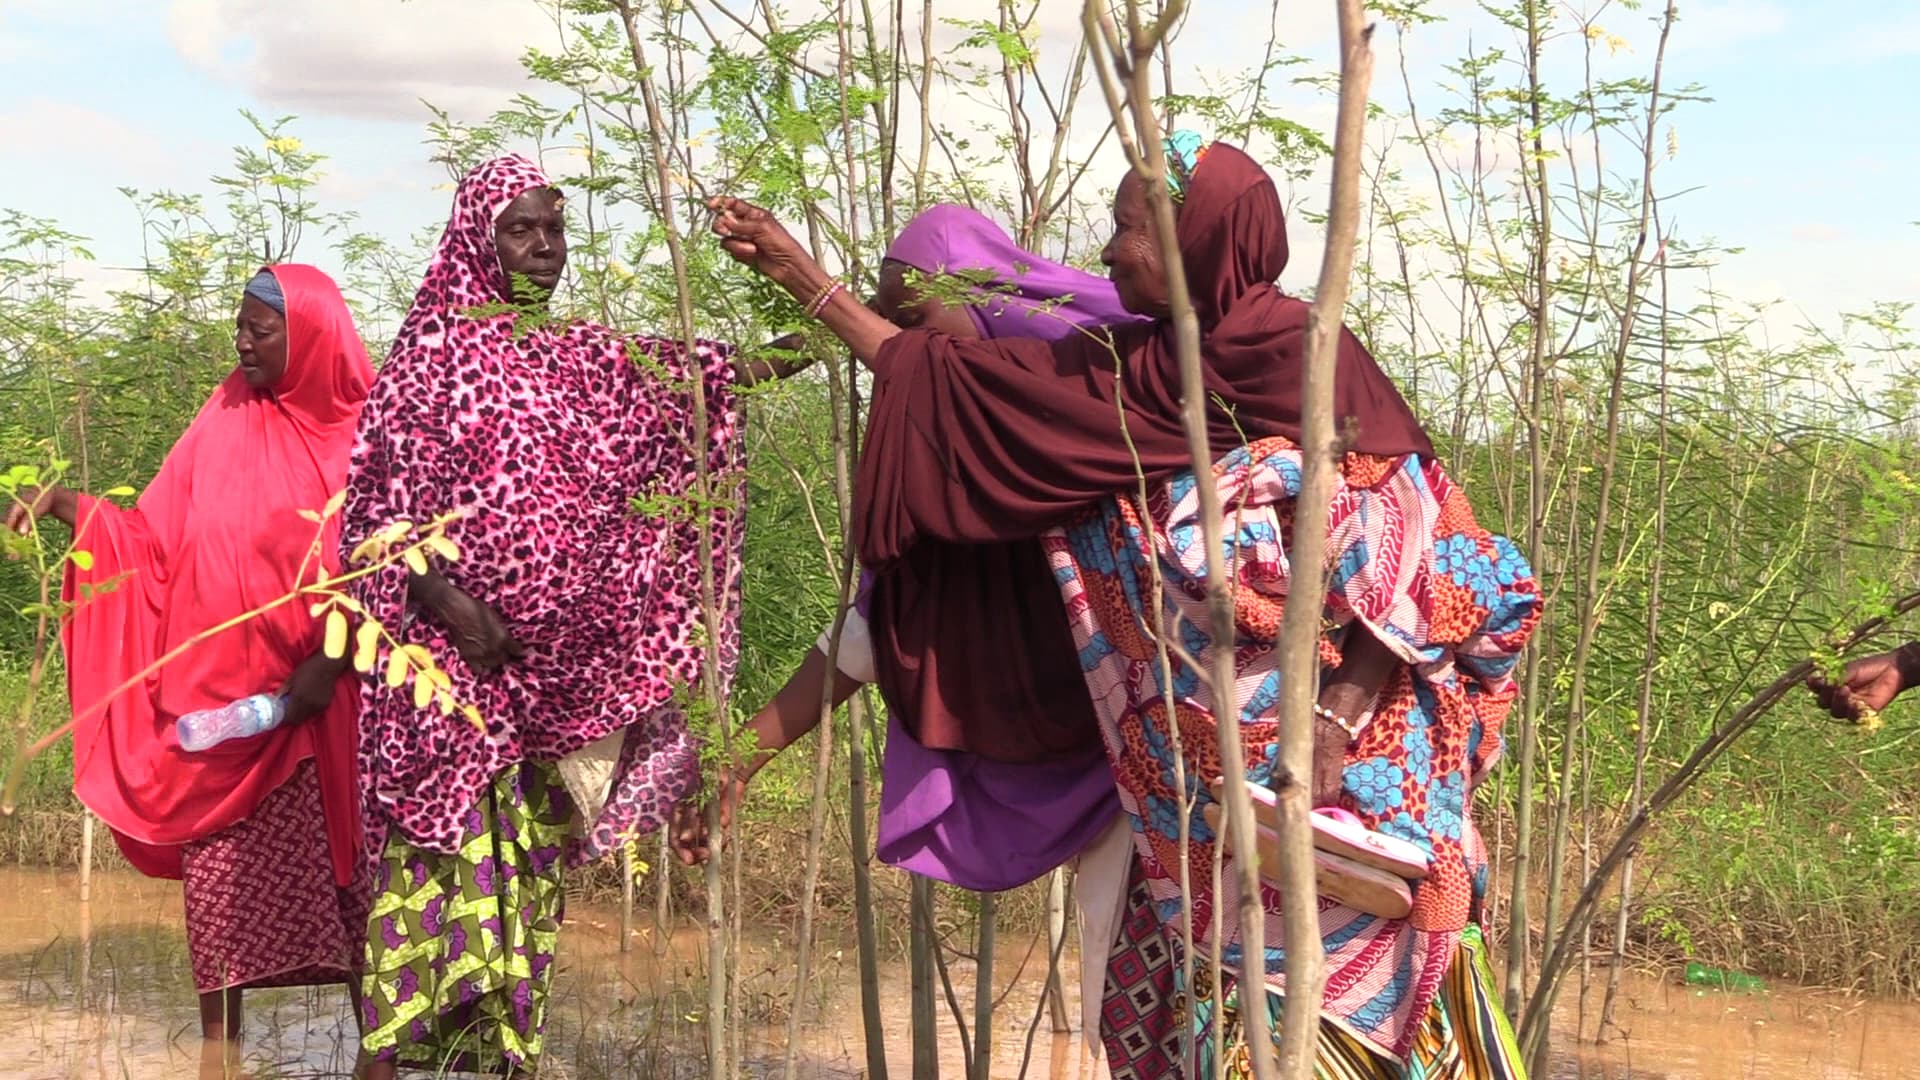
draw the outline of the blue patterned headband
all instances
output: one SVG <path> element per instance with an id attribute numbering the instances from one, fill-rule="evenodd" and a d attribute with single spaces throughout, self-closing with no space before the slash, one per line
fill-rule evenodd
<path id="1" fill-rule="evenodd" d="M 1177 203 L 1182 201 L 1193 174 L 1206 154 L 1212 141 L 1189 129 L 1178 129 L 1163 141 L 1162 147 L 1166 162 L 1166 177 L 1170 196 Z"/>
<path id="2" fill-rule="evenodd" d="M 286 312 L 286 303 L 282 288 L 277 279 L 270 271 L 263 269 L 254 276 L 244 288 L 245 295 L 251 295 L 284 316 Z"/>

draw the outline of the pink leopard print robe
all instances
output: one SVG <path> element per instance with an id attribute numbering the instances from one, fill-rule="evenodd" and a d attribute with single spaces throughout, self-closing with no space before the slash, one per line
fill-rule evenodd
<path id="1" fill-rule="evenodd" d="M 494 608 L 526 649 L 524 659 L 482 676 L 467 668 L 434 618 L 406 602 L 406 568 L 390 567 L 361 581 L 357 595 L 368 611 L 405 640 L 426 643 L 452 678 L 457 700 L 479 706 L 485 727 L 413 706 L 412 689 L 366 679 L 362 694 L 360 759 L 372 853 L 381 851 L 389 829 L 428 851 L 455 852 L 464 819 L 496 773 L 523 761 L 553 762 L 621 728 L 627 731 L 607 803 L 568 854 L 576 866 L 658 826 L 699 783 L 697 744 L 682 705 L 696 690 L 704 666 L 695 482 L 693 377 L 704 383 L 707 430 L 703 453 L 713 478 L 713 572 L 723 609 L 719 670 L 729 680 L 737 654 L 744 467 L 727 346 L 702 342 L 690 363 L 676 341 L 626 337 L 583 321 L 517 328 L 514 314 L 475 314 L 506 293 L 493 238 L 495 218 L 519 194 L 550 184 L 533 162 L 511 155 L 483 163 L 462 180 L 438 251 L 367 402 L 352 459 L 342 536 L 346 551 L 394 520 L 423 523 L 452 510 L 466 513 L 448 532 L 462 554 L 439 568 L 452 583 Z"/>

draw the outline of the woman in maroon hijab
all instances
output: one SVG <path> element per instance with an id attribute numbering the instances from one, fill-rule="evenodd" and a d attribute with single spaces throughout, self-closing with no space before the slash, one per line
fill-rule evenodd
<path id="1" fill-rule="evenodd" d="M 875 390 L 853 514 L 861 564 L 876 573 L 868 619 L 877 672 L 907 734 L 926 745 L 1006 760 L 1047 760 L 1102 741 L 1133 827 L 1117 868 L 1081 865 L 1081 892 L 1095 895 L 1082 939 L 1110 948 L 1098 1024 L 1113 1076 L 1211 1075 L 1215 1025 L 1230 1043 L 1229 1073 L 1250 1031 L 1266 1038 L 1270 1001 L 1240 1021 L 1238 922 L 1211 941 L 1212 911 L 1236 909 L 1231 872 L 1215 896 L 1207 779 L 1219 776 L 1212 691 L 1201 676 L 1215 645 L 1204 631 L 1205 568 L 1161 245 L 1141 180 L 1130 173 L 1116 192 L 1114 236 L 1101 254 L 1125 308 L 1155 321 L 1048 341 L 962 340 L 931 329 L 901 330 L 858 304 L 764 211 L 738 200 L 714 200 L 715 229 L 729 253 L 783 285 L 875 371 Z M 1312 797 L 1325 814 L 1414 846 L 1430 860 L 1405 880 L 1376 873 L 1367 896 L 1333 890 L 1364 879 L 1368 866 L 1321 864 L 1321 929 L 1330 964 L 1317 1056 L 1328 1072 L 1359 1076 L 1435 1075 L 1474 1042 L 1472 1076 L 1508 1076 L 1472 918 L 1486 863 L 1468 814 L 1467 794 L 1497 756 L 1514 654 L 1535 625 L 1538 590 L 1513 545 L 1480 529 L 1407 403 L 1354 337 L 1342 332 L 1335 380 L 1336 418 L 1351 435 L 1332 519 Z M 1168 146 L 1180 249 L 1198 317 L 1214 472 L 1236 519 L 1229 540 L 1236 608 L 1237 715 L 1254 784 L 1269 783 L 1278 741 L 1276 635 L 1288 579 L 1285 545 L 1300 477 L 1300 385 L 1309 307 L 1274 284 L 1288 259 L 1284 220 L 1271 178 L 1242 151 L 1180 134 Z M 1007 612 L 1038 609 L 1018 577 L 971 574 L 955 550 L 1040 537 L 1069 618 L 1080 669 L 1036 674 L 1083 680 L 1095 706 L 1094 727 L 983 725 L 990 711 L 951 706 L 991 698 L 1002 673 L 963 663 L 947 643 L 989 635 Z M 1262 888 L 1269 954 L 1253 975 L 1276 998 L 1285 991 L 1278 893 Z M 1164 626 L 1179 647 L 1164 670 L 1152 637 Z M 1177 961 L 1192 943 L 1193 986 Z"/>
<path id="2" fill-rule="evenodd" d="M 1150 482 L 1191 467 L 1181 415 L 1178 365 L 1163 266 L 1143 187 L 1130 174 L 1116 193 L 1114 235 L 1101 254 L 1125 307 L 1156 319 L 1048 342 L 1018 339 L 965 340 L 925 328 L 905 331 L 874 313 L 824 271 L 770 214 L 741 200 L 714 200 L 715 228 L 728 252 L 790 290 L 876 373 L 874 397 L 859 473 L 854 522 L 862 565 L 876 570 L 871 627 L 881 679 L 910 699 L 911 731 L 925 744 L 1023 762 L 1065 757 L 1099 736 L 1093 729 L 981 729 L 993 709 L 953 708 L 953 701 L 992 697 L 996 682 L 979 670 L 939 666 L 929 645 L 959 629 L 991 626 L 1005 610 L 1028 610 L 1007 579 L 970 580 L 962 590 L 946 579 L 948 547 L 1035 537 L 1106 497 L 1134 492 L 1142 471 Z M 1272 284 L 1289 260 L 1284 220 L 1270 177 L 1238 148 L 1216 144 L 1206 158 L 1205 181 L 1182 199 L 1179 219 L 1189 287 L 1201 325 L 1210 436 L 1216 455 L 1265 436 L 1299 438 L 1299 395 L 1308 305 Z M 1336 380 L 1336 417 L 1352 426 L 1356 453 L 1432 456 L 1432 444 L 1394 385 L 1352 335 L 1343 331 Z"/>

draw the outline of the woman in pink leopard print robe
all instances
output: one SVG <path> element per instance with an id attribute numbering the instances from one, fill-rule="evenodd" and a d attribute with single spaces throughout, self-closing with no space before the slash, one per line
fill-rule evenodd
<path id="1" fill-rule="evenodd" d="M 517 1073 L 536 1068 L 562 904 L 561 867 L 587 861 L 657 827 L 699 780 L 696 745 L 681 707 L 704 671 L 698 514 L 686 512 L 701 453 L 713 479 L 711 567 L 723 608 L 718 671 L 730 678 L 737 645 L 743 470 L 727 346 L 701 343 L 690 358 L 681 345 L 549 316 L 544 303 L 565 270 L 564 199 L 531 161 L 513 155 L 482 163 L 462 180 L 437 254 L 368 401 L 353 456 L 342 541 L 348 550 L 390 523 L 464 514 L 448 531 L 460 555 L 420 576 L 394 566 L 363 579 L 358 598 L 398 638 L 428 645 L 452 679 L 455 698 L 480 710 L 481 724 L 414 708 L 411 689 L 368 680 L 362 691 L 360 761 L 371 850 L 380 857 L 361 1003 L 367 1076 L 391 1076 L 398 1066 Z M 699 443 L 694 379 L 704 388 L 705 443 Z"/>

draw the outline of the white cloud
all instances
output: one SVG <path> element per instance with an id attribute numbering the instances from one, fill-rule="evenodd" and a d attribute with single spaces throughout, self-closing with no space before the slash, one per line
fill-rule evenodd
<path id="1" fill-rule="evenodd" d="M 289 4 L 265 0 L 172 0 L 167 29 L 175 49 L 192 66 L 215 78 L 235 83 L 266 104 L 324 114 L 376 119 L 419 120 L 423 98 L 461 115 L 484 114 L 504 104 L 511 94 L 531 89 L 518 60 L 528 46 L 554 42 L 555 29 L 536 5 L 524 0 L 333 0 L 325 3 Z"/>
<path id="2" fill-rule="evenodd" d="M 1825 223 L 1810 222 L 1793 226 L 1790 232 L 1791 239 L 1797 244 L 1829 244 L 1846 240 L 1852 237 L 1851 230 Z"/>
<path id="3" fill-rule="evenodd" d="M 1886 23 L 1875 26 L 1857 38 L 1850 38 L 1835 51 L 1858 49 L 1862 59 L 1895 59 L 1920 55 L 1920 13 L 1906 13 Z"/>
<path id="4" fill-rule="evenodd" d="M 366 170 L 344 167 L 338 159 L 329 159 L 322 167 L 312 191 L 314 202 L 322 207 L 354 209 L 394 199 L 412 200 L 446 179 L 444 166 L 423 161 L 393 161 L 372 166 Z"/>
<path id="5" fill-rule="evenodd" d="M 107 177 L 118 183 L 136 175 L 146 187 L 168 186 L 193 178 L 196 174 L 189 163 L 199 148 L 170 144 L 117 117 L 80 105 L 41 96 L 27 97 L 0 114 L 0 146 L 8 147 L 8 158 L 14 167 L 54 170 L 57 174 L 78 177 Z"/>

